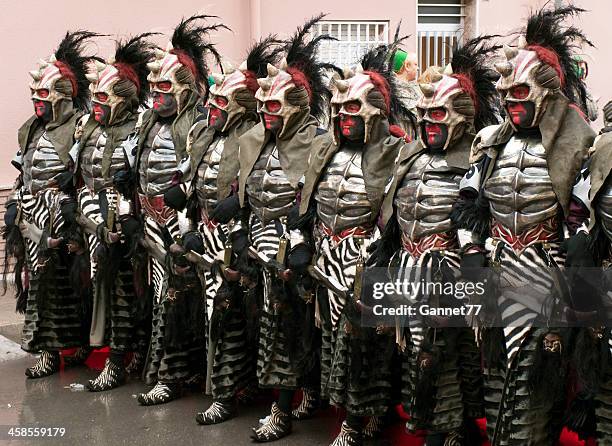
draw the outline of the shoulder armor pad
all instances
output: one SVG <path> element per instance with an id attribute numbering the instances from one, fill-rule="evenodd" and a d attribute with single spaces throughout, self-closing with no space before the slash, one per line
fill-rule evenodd
<path id="1" fill-rule="evenodd" d="M 84 127 L 88 120 L 89 120 L 90 114 L 83 114 L 77 121 L 75 128 L 74 135 L 74 139 L 78 141 L 79 139 L 80 141 L 83 131 Z"/>
<path id="2" fill-rule="evenodd" d="M 122 142 L 121 146 L 123 150 L 125 158 L 129 164 L 130 167 L 134 167 L 136 155 L 136 151 L 138 143 L 139 138 L 138 133 L 136 129 Z"/>
<path id="3" fill-rule="evenodd" d="M 478 162 L 483 155 L 484 150 L 488 145 L 489 140 L 501 126 L 500 124 L 485 127 L 478 132 L 474 139 L 472 143 L 470 158 L 470 163 Z"/>
<path id="4" fill-rule="evenodd" d="M 17 150 L 16 154 L 15 155 L 11 161 L 11 163 L 14 167 L 20 171 L 22 170 L 23 162 L 23 154 L 21 150 Z"/>

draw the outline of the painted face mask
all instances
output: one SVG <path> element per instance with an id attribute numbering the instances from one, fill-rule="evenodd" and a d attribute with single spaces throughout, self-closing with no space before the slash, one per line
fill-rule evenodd
<path id="1" fill-rule="evenodd" d="M 337 143 L 340 137 L 354 141 L 359 140 L 366 144 L 370 139 L 374 118 L 378 116 L 388 117 L 389 111 L 389 103 L 384 98 L 389 96 L 379 90 L 387 83 L 379 82 L 377 86 L 373 79 L 380 75 L 374 72 L 364 71 L 362 67 L 358 66 L 355 71 L 346 69 L 344 81 L 336 76 L 332 78 L 331 84 L 333 95 L 331 101 L 332 115 L 335 125 L 334 137 Z"/>
<path id="2" fill-rule="evenodd" d="M 65 101 L 71 101 L 76 94 L 77 88 L 76 78 L 68 65 L 58 60 L 53 54 L 46 60 L 40 60 L 38 69 L 28 72 L 34 81 L 30 85 L 32 99 L 36 115 L 43 121 L 48 122 L 58 117 L 60 104 Z"/>
<path id="3" fill-rule="evenodd" d="M 121 119 L 126 111 L 136 111 L 139 101 L 139 95 L 141 86 L 138 76 L 132 67 L 124 63 L 107 63 L 96 61 L 96 71 L 92 73 L 88 73 L 87 77 L 90 82 L 90 89 L 92 96 L 92 111 L 97 122 L 104 125 L 111 125 Z"/>
<path id="4" fill-rule="evenodd" d="M 278 137 L 283 138 L 291 126 L 293 119 L 303 111 L 309 109 L 310 95 L 304 75 L 297 68 L 288 66 L 287 62 L 284 58 L 280 64 L 280 69 L 271 64 L 267 65 L 268 76 L 257 81 L 260 87 L 255 94 L 258 104 L 258 111 L 266 128 L 276 133 Z"/>
<path id="5" fill-rule="evenodd" d="M 212 77 L 214 81 L 210 88 L 208 104 L 210 110 L 209 119 L 209 125 L 222 132 L 226 131 L 236 123 L 246 112 L 256 112 L 257 104 L 254 96 L 258 86 L 255 74 L 248 69 L 246 60 L 236 69 L 225 64 L 224 69 L 225 74 L 213 74 Z"/>
<path id="6" fill-rule="evenodd" d="M 495 64 L 495 68 L 501 75 L 496 85 L 502 96 L 503 102 L 513 127 L 518 128 L 530 128 L 538 125 L 546 108 L 546 101 L 553 93 L 561 88 L 562 82 L 562 74 L 560 66 L 554 62 L 550 65 L 542 61 L 541 57 L 551 61 L 556 61 L 556 54 L 549 49 L 534 45 L 528 45 L 525 38 L 520 36 L 518 48 L 512 48 L 504 45 L 504 52 L 506 60 Z"/>
<path id="7" fill-rule="evenodd" d="M 165 117 L 170 116 L 180 111 L 185 105 L 187 94 L 185 93 L 196 89 L 195 85 L 196 81 L 194 70 L 191 66 L 193 63 L 189 57 L 183 51 L 174 49 L 171 43 L 169 43 L 165 51 L 157 49 L 155 52 L 155 60 L 147 64 L 150 72 L 147 78 L 152 96 L 153 104 L 153 109 L 157 111 L 159 115 Z"/>
<path id="8" fill-rule="evenodd" d="M 472 83 L 468 76 L 460 74 L 453 74 L 451 66 L 447 65 L 443 73 L 434 73 L 431 77 L 430 82 L 419 84 L 423 95 L 417 104 L 418 119 L 420 136 L 421 140 L 426 147 L 436 150 L 445 150 L 453 143 L 462 137 L 466 129 L 472 129 L 474 125 L 474 117 L 476 113 L 475 102 L 469 93 L 472 89 Z"/>

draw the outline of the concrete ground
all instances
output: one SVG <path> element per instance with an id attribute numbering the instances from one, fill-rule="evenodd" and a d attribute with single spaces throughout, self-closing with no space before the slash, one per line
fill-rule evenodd
<path id="1" fill-rule="evenodd" d="M 92 393 L 87 391 L 73 392 L 69 387 L 71 383 L 85 383 L 96 376 L 99 371 L 83 366 L 66 369 L 50 377 L 34 380 L 25 379 L 24 370 L 35 362 L 36 357 L 22 351 L 19 346 L 23 316 L 14 314 L 14 299 L 10 296 L 0 296 L 0 445 L 114 445 L 212 445 L 253 445 L 249 438 L 250 428 L 269 412 L 271 397 L 263 397 L 248 407 L 240 407 L 239 416 L 223 424 L 215 426 L 198 426 L 194 419 L 196 412 L 206 409 L 212 400 L 198 392 L 188 393 L 182 398 L 164 405 L 152 407 L 140 407 L 135 398 L 136 394 L 149 389 L 140 381 L 134 378 L 123 386 L 110 392 Z M 337 433 L 341 422 L 341 415 L 333 409 L 326 409 L 310 420 L 293 423 L 293 435 L 272 444 L 280 446 L 293 445 L 297 446 L 328 445 Z M 65 428 L 64 437 L 17 439 L 6 434 L 11 427 L 52 427 Z M 416 443 L 393 440 L 378 440 L 370 444 L 381 445 L 412 445 Z M 397 423 L 393 430 L 394 438 L 403 437 L 403 423 Z M 98 356 L 87 363 L 103 364 L 103 357 Z"/>
<path id="2" fill-rule="evenodd" d="M 240 408 L 240 416 L 218 426 L 198 426 L 194 420 L 195 413 L 204 409 L 210 404 L 210 398 L 199 394 L 189 394 L 178 400 L 157 407 L 140 407 L 135 398 L 135 394 L 147 389 L 139 380 L 132 380 L 122 387 L 109 392 L 91 393 L 86 391 L 74 392 L 67 388 L 71 383 L 85 383 L 96 375 L 96 371 L 83 366 L 65 370 L 53 376 L 36 380 L 25 380 L 24 369 L 32 364 L 35 358 L 28 355 L 22 358 L 0 361 L 0 444 L 15 445 L 199 445 L 251 445 L 249 438 L 250 429 L 269 409 L 269 402 L 263 399 L 252 406 Z M 289 437 L 273 444 L 280 446 L 291 445 L 328 445 L 336 428 L 336 415 L 331 411 L 327 411 L 316 418 L 294 424 L 294 433 Z M 7 434 L 10 426 L 21 427 L 59 427 L 67 429 L 64 438 L 50 439 L 33 438 L 24 440 L 10 439 Z"/>

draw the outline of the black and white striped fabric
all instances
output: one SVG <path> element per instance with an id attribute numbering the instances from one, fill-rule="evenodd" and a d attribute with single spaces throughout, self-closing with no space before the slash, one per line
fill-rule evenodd
<path id="1" fill-rule="evenodd" d="M 105 366 L 101 373 L 93 380 L 89 380 L 87 384 L 88 389 L 93 392 L 98 392 L 110 390 L 122 385 L 125 381 L 125 372 L 123 368 L 123 364 L 116 364 L 107 357 L 105 364 Z"/>
<path id="2" fill-rule="evenodd" d="M 277 404 L 273 403 L 270 415 L 265 420 L 258 428 L 253 428 L 253 432 L 251 436 L 252 439 L 257 442 L 268 442 L 277 440 L 290 434 L 292 429 L 291 418 L 289 414 L 285 414 L 279 409 Z"/>
<path id="3" fill-rule="evenodd" d="M 262 269 L 263 293 L 263 306 L 260 318 L 259 340 L 257 364 L 257 375 L 260 387 L 267 388 L 298 388 L 302 377 L 302 371 L 297 369 L 292 362 L 289 354 L 288 343 L 282 326 L 283 310 L 275 304 L 280 299 L 275 293 L 275 284 L 281 284 L 280 279 L 275 276 L 267 269 Z M 260 253 L 271 259 L 275 258 L 279 248 L 281 235 L 287 230 L 280 220 L 273 220 L 264 225 L 254 213 L 250 215 L 249 229 L 251 245 Z"/>
<path id="4" fill-rule="evenodd" d="M 378 230 L 371 237 L 360 240 L 351 236 L 342 239 L 338 244 L 330 237 L 316 230 L 315 234 L 317 247 L 317 258 L 316 263 L 324 272 L 348 289 L 352 293 L 357 265 L 360 255 L 362 256 L 364 263 L 368 246 L 378 238 L 379 234 Z M 328 291 L 329 304 L 332 327 L 336 330 L 346 301 L 343 297 L 339 296 L 332 292 Z"/>
<path id="5" fill-rule="evenodd" d="M 45 377 L 50 375 L 58 371 L 60 366 L 60 359 L 59 352 L 42 351 L 37 361 L 34 366 L 27 369 L 25 374 L 28 378 L 33 379 Z"/>
<path id="6" fill-rule="evenodd" d="M 47 249 L 45 260 L 41 256 L 40 245 L 24 234 L 27 268 L 29 281 L 28 294 L 22 336 L 22 348 L 29 352 L 37 352 L 43 350 L 56 350 L 81 346 L 84 341 L 80 298 L 72 287 L 69 278 L 70 255 L 63 250 Z M 18 194 L 18 199 L 21 205 L 21 221 L 29 223 L 44 231 L 43 236 L 59 237 L 67 224 L 60 210 L 63 203 L 73 199 L 67 195 L 54 189 L 47 189 L 33 196 L 21 190 Z"/>
<path id="7" fill-rule="evenodd" d="M 518 353 L 523 342 L 532 328 L 536 319 L 550 315 L 553 303 L 552 299 L 554 287 L 553 278 L 548 270 L 551 266 L 551 261 L 561 269 L 564 264 L 564 258 L 558 243 L 551 243 L 545 251 L 548 258 L 542 258 L 535 245 L 527 247 L 520 255 L 506 245 L 500 251 L 497 259 L 500 264 L 500 293 L 497 301 L 504 333 L 508 365 L 510 365 Z"/>
<path id="8" fill-rule="evenodd" d="M 446 250 L 443 257 L 438 261 L 427 251 L 417 258 L 413 257 L 410 253 L 402 249 L 396 252 L 390 261 L 390 264 L 397 265 L 397 269 L 393 270 L 397 272 L 397 277 L 390 277 L 390 280 L 394 281 L 398 280 L 402 283 L 426 283 L 432 280 L 432 271 L 439 269 L 443 261 L 450 268 L 459 274 L 460 256 L 458 252 Z M 412 317 L 403 322 L 407 325 L 410 332 L 411 342 L 415 351 L 419 352 L 424 338 L 424 326 L 420 317 Z M 426 293 L 416 296 L 404 296 L 407 305 L 413 305 L 421 303 L 425 304 L 429 302 L 429 297 Z"/>
<path id="9" fill-rule="evenodd" d="M 98 195 L 95 193 L 91 193 L 87 187 L 84 187 L 79 190 L 78 197 L 78 203 L 79 209 L 83 216 L 94 222 L 97 225 L 103 223 Z M 99 245 L 99 241 L 97 236 L 88 232 L 84 232 L 85 234 L 90 261 L 90 270 L 92 280 L 95 276 L 97 267 L 97 262 L 94 254 Z"/>
<path id="10" fill-rule="evenodd" d="M 18 198 L 21 204 L 22 219 L 33 224 L 40 229 L 48 231 L 48 236 L 56 236 L 61 232 L 65 225 L 64 218 L 60 211 L 61 205 L 65 200 L 69 200 L 70 197 L 54 189 L 49 189 L 39 193 L 34 196 L 28 193 L 20 192 Z M 25 237 L 27 259 L 31 271 L 38 271 L 39 267 L 39 258 L 38 245 L 29 238 Z"/>
<path id="11" fill-rule="evenodd" d="M 361 446 L 363 443 L 363 437 L 361 433 L 349 427 L 345 420 L 342 424 L 341 429 L 337 437 L 333 441 L 330 446 Z"/>
<path id="12" fill-rule="evenodd" d="M 228 236 L 229 232 L 227 224 L 220 224 L 211 229 L 207 224 L 203 223 L 200 226 L 200 232 L 202 236 L 204 247 L 204 255 L 211 264 L 214 260 L 222 258 L 224 251 L 224 241 Z M 204 271 L 207 314 L 208 320 L 210 321 L 214 307 L 214 299 L 222 283 L 222 278 L 208 271 Z"/>
<path id="13" fill-rule="evenodd" d="M 159 304 L 166 289 L 167 281 L 165 266 L 156 259 L 150 256 L 149 265 L 149 276 L 148 280 L 154 291 L 154 301 Z M 144 223 L 144 234 L 148 237 L 155 243 L 160 246 L 165 246 L 164 239 L 162 233 L 162 228 L 158 223 L 148 216 L 145 216 Z M 175 223 L 178 227 L 178 222 Z"/>

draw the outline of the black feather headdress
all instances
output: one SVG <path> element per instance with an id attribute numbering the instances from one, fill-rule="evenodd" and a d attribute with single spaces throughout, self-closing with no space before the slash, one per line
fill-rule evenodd
<path id="1" fill-rule="evenodd" d="M 183 19 L 175 29 L 172 36 L 171 41 L 173 48 L 170 52 L 177 55 L 181 63 L 191 69 L 195 77 L 196 85 L 203 86 L 208 94 L 208 84 L 207 80 L 209 72 L 205 57 L 207 53 L 211 54 L 219 65 L 221 65 L 221 57 L 214 45 L 207 40 L 208 36 L 210 32 L 222 29 L 231 30 L 225 24 L 218 24 L 208 25 L 198 24 L 199 21 L 219 17 L 210 15 L 195 15 L 187 19 Z"/>
<path id="2" fill-rule="evenodd" d="M 393 69 L 393 62 L 396 52 L 400 46 L 409 36 L 399 37 L 399 30 L 400 28 L 398 24 L 392 43 L 376 46 L 365 53 L 360 60 L 360 64 L 364 71 L 368 71 L 375 86 L 382 94 L 386 102 L 389 122 L 392 124 L 398 124 L 403 121 L 409 120 L 415 123 L 415 118 L 413 114 L 400 99 L 401 95 L 399 83 Z"/>
<path id="3" fill-rule="evenodd" d="M 337 40 L 329 35 L 320 35 L 313 38 L 308 38 L 315 24 L 326 15 L 321 13 L 309 20 L 303 25 L 285 42 L 284 48 L 287 67 L 280 66 L 292 76 L 296 86 L 302 86 L 308 91 L 311 114 L 318 119 L 323 117 L 327 109 L 326 104 L 332 96 L 326 85 L 324 73 L 327 69 L 339 71 L 338 67 L 329 63 L 320 62 L 317 57 L 317 50 L 320 43 L 324 41 Z"/>
<path id="4" fill-rule="evenodd" d="M 484 35 L 469 40 L 462 45 L 455 46 L 450 64 L 453 72 L 453 76 L 457 78 L 464 89 L 471 97 L 475 107 L 474 120 L 475 131 L 478 131 L 487 126 L 497 124 L 497 113 L 500 108 L 499 94 L 495 87 L 495 82 L 500 75 L 490 66 L 491 56 L 502 46 L 491 43 L 492 39 L 500 36 Z"/>
<path id="5" fill-rule="evenodd" d="M 136 85 L 139 103 L 142 104 L 146 101 L 149 93 L 149 86 L 147 80 L 148 71 L 147 64 L 153 55 L 153 50 L 155 46 L 150 42 L 146 40 L 150 36 L 160 34 L 158 33 L 144 33 L 123 41 L 117 41 L 113 64 L 119 72 L 120 77 L 125 78 L 131 81 Z"/>
<path id="6" fill-rule="evenodd" d="M 87 40 L 93 37 L 103 36 L 89 31 L 80 30 L 73 32 L 68 32 L 60 43 L 54 54 L 56 61 L 55 63 L 64 77 L 65 77 L 71 82 L 73 91 L 73 102 L 75 107 L 82 110 L 86 110 L 88 106 L 89 91 L 88 89 L 89 81 L 86 76 L 88 69 L 88 63 L 95 58 L 92 56 L 86 56 L 82 54 Z"/>
<path id="7" fill-rule="evenodd" d="M 564 26 L 563 23 L 565 19 L 575 16 L 586 10 L 572 6 L 562 7 L 563 8 L 549 9 L 543 8 L 530 16 L 525 31 L 526 49 L 536 50 L 541 61 L 557 66 L 560 71 L 561 88 L 566 97 L 586 111 L 587 95 L 585 85 L 575 68 L 575 63 L 573 56 L 582 44 L 594 46 L 586 37 L 581 30 L 573 26 Z M 555 54 L 549 54 L 546 50 L 550 51 Z M 544 51 L 538 50 L 543 47 Z M 554 61 L 555 57 L 559 60 Z"/>
<path id="8" fill-rule="evenodd" d="M 248 50 L 246 59 L 247 65 L 247 69 L 255 74 L 257 78 L 262 78 L 267 76 L 267 63 L 273 64 L 277 62 L 281 49 L 279 45 L 283 42 L 277 39 L 276 35 L 270 35 L 253 44 L 253 46 Z"/>

